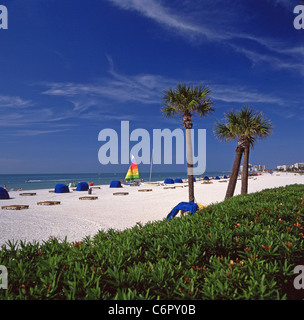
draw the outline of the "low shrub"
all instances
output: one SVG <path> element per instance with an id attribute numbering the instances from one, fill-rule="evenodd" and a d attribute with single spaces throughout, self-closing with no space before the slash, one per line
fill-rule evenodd
<path id="1" fill-rule="evenodd" d="M 0 251 L 0 265 L 4 265 L 8 270 L 8 290 L 0 289 L 0 299 L 137 299 L 193 299 L 303 299 L 303 290 L 295 290 L 293 286 L 294 274 L 293 270 L 296 265 L 303 264 L 304 218 L 304 185 L 293 185 L 282 188 L 270 189 L 252 194 L 236 196 L 225 201 L 205 208 L 198 214 L 150 223 L 143 225 L 139 223 L 134 227 L 120 232 L 115 230 L 101 231 L 93 237 L 86 237 L 80 242 L 58 241 L 55 237 L 43 243 L 8 242 Z"/>

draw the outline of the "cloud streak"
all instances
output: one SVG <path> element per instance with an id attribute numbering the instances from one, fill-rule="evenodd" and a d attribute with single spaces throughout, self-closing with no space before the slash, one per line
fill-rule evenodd
<path id="1" fill-rule="evenodd" d="M 262 63 L 266 63 L 274 69 L 280 70 L 284 70 L 298 74 L 304 77 L 304 66 L 303 62 L 295 57 L 291 58 L 284 58 L 270 54 L 261 53 L 253 50 L 238 46 L 234 45 L 235 50 L 245 55 L 252 63 L 257 64 Z M 296 54 L 300 51 L 303 56 L 303 49 L 299 48 L 293 48 L 288 50 L 288 49 L 284 52 L 284 50 L 281 51 L 282 53 L 288 53 L 292 55 Z"/>
<path id="2" fill-rule="evenodd" d="M 234 17 L 231 19 L 224 18 L 219 9 L 217 9 L 222 7 L 218 1 L 209 2 L 207 1 L 205 9 L 199 8 L 199 15 L 193 12 L 187 15 L 171 8 L 164 6 L 161 1 L 151 0 L 107 0 L 114 5 L 125 10 L 134 11 L 164 27 L 175 31 L 191 40 L 204 38 L 211 42 L 215 42 L 224 45 L 229 46 L 238 52 L 243 54 L 254 63 L 258 60 L 266 62 L 271 68 L 288 70 L 292 72 L 297 72 L 303 76 L 303 66 L 301 66 L 304 53 L 303 47 L 293 47 L 274 40 L 266 36 L 257 36 L 247 32 L 243 32 L 239 26 L 234 26 L 232 21 L 239 20 Z M 280 5 L 290 9 L 290 0 L 271 0 L 270 4 L 275 6 Z M 251 41 L 253 45 L 237 44 L 239 39 Z M 262 54 L 257 51 L 256 46 L 260 46 L 266 51 Z M 238 15 L 242 16 L 242 9 L 239 9 Z M 239 1 L 236 7 L 241 7 Z M 227 9 L 226 15 L 231 15 Z M 215 18 L 210 20 L 210 16 Z M 194 8 L 196 4 L 194 0 Z M 268 53 L 269 49 L 272 53 Z M 199 19 L 194 17 L 199 16 Z M 201 21 L 204 21 L 203 25 Z"/>
<path id="3" fill-rule="evenodd" d="M 224 33 L 220 34 L 205 26 L 196 24 L 184 17 L 182 17 L 178 14 L 172 12 L 172 9 L 165 7 L 160 3 L 153 0 L 108 0 L 113 4 L 123 9 L 128 10 L 135 11 L 148 18 L 163 26 L 168 28 L 173 29 L 183 34 L 190 36 L 204 36 L 211 40 L 219 40 L 227 38 L 228 35 Z"/>
<path id="4" fill-rule="evenodd" d="M 15 132 L 7 133 L 5 134 L 8 136 L 36 136 L 44 134 L 49 134 L 62 132 L 68 130 L 66 129 L 48 130 L 41 130 L 35 129 L 33 130 L 28 129 L 24 130 L 19 130 Z"/>
<path id="5" fill-rule="evenodd" d="M 25 100 L 19 97 L 15 96 L 0 95 L 0 108 L 17 108 L 28 107 L 32 105 L 32 102 L 28 100 Z"/>
<path id="6" fill-rule="evenodd" d="M 224 85 L 219 85 L 215 84 L 213 87 L 214 99 L 224 102 L 231 103 L 239 103 L 243 104 L 250 103 L 260 103 L 267 104 L 284 105 L 284 100 L 279 97 L 263 93 L 258 91 L 251 88 L 248 88 L 244 86 Z"/>
<path id="7" fill-rule="evenodd" d="M 167 78 L 163 76 L 150 74 L 124 75 L 115 71 L 112 59 L 108 57 L 110 68 L 108 72 L 109 76 L 93 83 L 46 83 L 47 89 L 41 93 L 45 95 L 56 96 L 63 96 L 74 105 L 74 111 L 82 112 L 93 106 L 104 106 L 107 101 L 114 101 L 120 103 L 134 102 L 146 105 L 160 103 L 161 95 L 162 90 L 168 86 L 172 86 L 176 84 L 176 80 Z"/>
<path id="8" fill-rule="evenodd" d="M 148 74 L 126 75 L 120 73 L 114 70 L 114 64 L 110 56 L 108 59 L 110 64 L 109 77 L 103 79 L 98 82 L 90 83 L 53 83 L 45 84 L 49 87 L 42 93 L 45 95 L 56 96 L 60 96 L 64 97 L 74 105 L 74 112 L 81 114 L 84 110 L 87 115 L 89 108 L 97 108 L 97 110 L 108 110 L 110 105 L 113 111 L 116 104 L 122 105 L 128 102 L 135 102 L 139 104 L 148 106 L 155 104 L 161 105 L 162 93 L 163 90 L 174 87 L 179 83 L 184 82 L 186 80 L 168 78 L 157 74 Z M 211 84 L 212 96 L 216 101 L 227 103 L 258 103 L 283 105 L 284 101 L 282 98 L 265 93 L 260 92 L 253 88 L 235 84 L 225 85 L 215 83 Z M 189 79 L 185 82 L 190 83 L 198 86 L 198 81 L 193 81 Z M 207 81 L 201 81 L 203 84 Z"/>

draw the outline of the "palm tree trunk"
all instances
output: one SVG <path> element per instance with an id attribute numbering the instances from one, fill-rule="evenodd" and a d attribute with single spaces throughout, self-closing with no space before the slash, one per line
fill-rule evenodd
<path id="1" fill-rule="evenodd" d="M 193 123 L 192 125 L 191 116 L 189 115 L 185 115 L 184 118 L 184 124 L 186 140 L 187 161 L 188 184 L 189 202 L 194 202 L 194 191 L 193 172 L 193 153 L 192 149 L 191 130 Z"/>
<path id="2" fill-rule="evenodd" d="M 243 150 L 244 150 L 240 143 L 236 149 L 236 152 L 234 161 L 232 169 L 231 176 L 229 180 L 229 184 L 228 185 L 226 194 L 225 199 L 232 197 L 234 194 L 236 184 L 242 156 Z"/>
<path id="3" fill-rule="evenodd" d="M 242 194 L 247 194 L 248 192 L 248 174 L 249 156 L 249 151 L 250 149 L 248 145 L 244 148 L 243 164 L 242 177 L 241 195 Z"/>

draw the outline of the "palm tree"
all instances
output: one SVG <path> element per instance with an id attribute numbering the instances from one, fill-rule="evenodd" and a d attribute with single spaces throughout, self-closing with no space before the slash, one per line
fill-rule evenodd
<path id="1" fill-rule="evenodd" d="M 211 93 L 209 87 L 204 87 L 200 84 L 199 86 L 193 86 L 182 84 L 178 84 L 176 89 L 163 90 L 163 103 L 164 107 L 161 109 L 164 116 L 169 117 L 180 116 L 183 122 L 183 126 L 185 130 L 187 155 L 187 168 L 189 191 L 189 202 L 194 202 L 194 194 L 193 171 L 193 158 L 191 136 L 191 130 L 193 126 L 192 118 L 195 113 L 199 116 L 205 116 L 214 111 L 213 104 L 210 97 Z"/>
<path id="2" fill-rule="evenodd" d="M 220 121 L 215 124 L 214 134 L 219 140 L 230 141 L 238 139 L 238 144 L 235 150 L 236 153 L 227 189 L 225 199 L 233 196 L 237 180 L 239 170 L 243 152 L 245 145 L 244 141 L 238 134 L 239 129 L 238 128 L 238 122 L 239 124 L 238 115 L 233 111 L 229 111 L 231 112 L 226 113 L 224 117 L 224 121 L 220 123 Z"/>
<path id="3" fill-rule="evenodd" d="M 240 112 L 236 113 L 231 111 L 225 114 L 224 121 L 220 121 L 215 124 L 214 134 L 219 140 L 230 141 L 238 139 L 238 145 L 236 149 L 236 153 L 228 186 L 225 198 L 228 198 L 233 196 L 236 184 L 242 156 L 244 154 L 243 162 L 242 183 L 241 193 L 247 193 L 248 187 L 248 174 L 249 152 L 250 148 L 252 148 L 257 138 L 264 138 L 270 135 L 272 128 L 270 121 L 264 119 L 262 113 L 259 113 L 245 106 L 242 107 Z"/>
<path id="4" fill-rule="evenodd" d="M 273 127 L 270 121 L 265 119 L 263 113 L 255 111 L 251 108 L 244 106 L 239 113 L 240 126 L 242 133 L 242 137 L 245 141 L 243 161 L 242 179 L 241 194 L 248 193 L 248 173 L 249 155 L 249 151 L 253 148 L 255 143 L 258 138 L 262 139 L 268 137 L 272 132 Z"/>

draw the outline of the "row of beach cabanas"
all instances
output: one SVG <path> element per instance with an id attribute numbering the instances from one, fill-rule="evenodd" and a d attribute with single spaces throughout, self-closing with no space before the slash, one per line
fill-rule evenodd
<path id="1" fill-rule="evenodd" d="M 180 178 L 174 178 L 176 179 L 171 178 L 167 178 L 164 180 L 164 184 L 172 184 L 179 183 L 183 183 L 183 180 Z M 193 179 L 194 183 L 196 180 L 196 179 L 194 176 Z"/>
<path id="2" fill-rule="evenodd" d="M 55 193 L 66 193 L 70 192 L 69 187 L 67 185 L 63 184 L 57 184 L 55 187 Z M 75 190 L 78 191 L 88 191 L 89 189 L 89 184 L 86 182 L 79 182 Z"/>
<path id="3" fill-rule="evenodd" d="M 164 184 L 168 184 L 183 183 L 183 180 L 180 178 L 172 179 L 174 178 L 167 178 L 164 180 Z M 198 180 L 210 180 L 215 179 L 213 180 L 218 180 L 222 179 L 218 176 L 214 177 L 205 176 L 204 178 L 198 178 Z M 221 178 L 224 179 L 228 179 L 229 178 L 225 175 Z M 196 182 L 196 178 L 194 177 L 193 176 L 193 181 Z"/>
<path id="4" fill-rule="evenodd" d="M 70 192 L 69 187 L 65 184 L 57 184 L 55 187 L 54 192 L 57 193 L 66 193 Z M 77 185 L 76 189 L 73 190 L 77 191 L 87 191 L 91 188 L 87 182 L 79 182 Z M 181 178 L 177 178 L 173 179 L 174 178 L 166 178 L 163 183 L 166 184 L 184 183 L 184 182 Z M 6 189 L 0 187 L 0 199 L 10 199 L 9 195 Z M 111 182 L 109 186 L 111 188 L 121 188 L 122 186 L 121 181 L 117 181 L 115 180 Z M 214 177 L 210 177 L 206 176 L 203 178 L 197 178 L 200 180 L 209 180 L 213 179 L 218 180 L 222 179 L 218 176 Z M 194 176 L 192 181 L 196 182 L 196 178 Z M 228 179 L 226 175 L 221 178 L 225 179 Z"/>
<path id="5" fill-rule="evenodd" d="M 57 184 L 55 187 L 55 193 L 64 193 L 69 192 L 69 188 L 67 185 L 63 184 Z M 81 182 L 79 183 L 78 183 L 76 188 L 75 191 L 88 191 L 90 187 L 87 182 Z M 109 188 L 117 188 L 122 187 L 121 182 L 122 181 L 118 181 L 114 180 L 113 182 L 112 180 L 109 186 L 111 187 Z"/>
<path id="6" fill-rule="evenodd" d="M 186 181 L 184 181 L 180 178 L 174 178 L 176 179 L 171 178 L 167 178 L 162 182 L 165 184 L 170 184 L 183 183 Z M 118 188 L 122 187 L 121 181 L 117 181 L 115 180 L 110 182 L 110 188 Z M 218 180 L 222 179 L 218 176 L 214 177 L 210 177 L 206 176 L 203 178 L 197 178 L 200 180 L 211 180 L 213 179 Z M 228 179 L 228 177 L 224 175 L 222 178 L 223 179 Z M 196 178 L 194 177 L 193 176 L 193 181 L 196 182 Z"/>
<path id="7" fill-rule="evenodd" d="M 55 187 L 54 192 L 57 193 L 66 193 L 70 192 L 69 187 L 65 184 L 57 184 Z M 85 182 L 81 182 L 77 184 L 76 191 L 88 191 L 89 189 L 89 184 Z M 7 190 L 1 187 L 0 188 L 0 200 L 9 199 L 11 199 Z"/>

